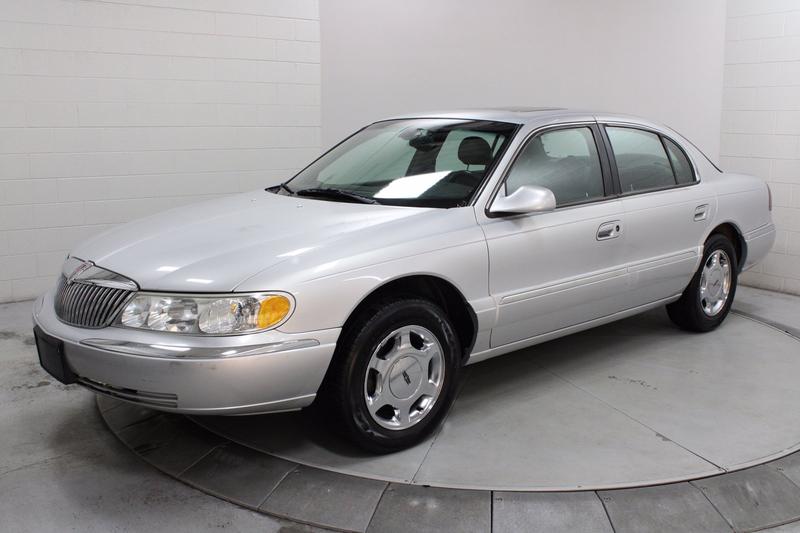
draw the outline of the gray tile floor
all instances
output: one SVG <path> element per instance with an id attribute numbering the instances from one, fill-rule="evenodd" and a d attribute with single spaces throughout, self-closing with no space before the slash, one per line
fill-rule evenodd
<path id="1" fill-rule="evenodd" d="M 596 493 L 589 491 L 576 492 L 531 493 L 517 492 L 495 492 L 493 496 L 492 533 L 513 533 L 524 531 L 531 533 L 550 533 L 556 531 L 579 533 L 615 533 L 607 517 L 603 502 Z M 578 508 L 582 512 L 574 512 Z"/>
<path id="2" fill-rule="evenodd" d="M 786 405 L 800 405 L 800 341 L 773 327 L 733 313 L 718 330 L 698 336 L 674 328 L 662 308 L 638 316 L 468 367 L 464 386 L 437 436 L 398 454 L 372 457 L 333 437 L 304 412 L 250 417 L 197 417 L 195 421 L 237 442 L 298 463 L 343 473 L 390 481 L 452 488 L 506 490 L 578 490 L 618 488 L 665 483 L 713 475 L 760 463 L 798 447 L 800 440 L 800 409 L 786 409 Z M 772 317 L 789 323 L 800 314 L 800 298 L 786 296 L 775 305 L 786 308 Z M 769 298 L 745 288 L 738 296 L 737 305 L 765 307 Z"/>
<path id="3" fill-rule="evenodd" d="M 648 531 L 663 533 L 704 532 L 725 532 L 731 529 L 725 518 L 709 502 L 702 492 L 688 482 L 660 486 L 612 491 L 603 491 L 598 493 L 605 507 L 617 533 Z"/>
<path id="4" fill-rule="evenodd" d="M 165 476 L 135 457 L 106 429 L 89 392 L 56 384 L 38 368 L 30 335 L 28 304 L 0 305 L 0 529 L 11 531 L 206 531 L 224 529 L 232 531 L 321 531 L 310 527 L 252 512 L 200 492 Z M 614 522 L 615 532 L 648 530 L 725 531 L 777 524 L 799 518 L 796 510 L 800 459 L 794 456 L 743 472 L 754 472 L 754 480 L 738 484 L 735 478 L 719 478 L 650 489 L 653 493 L 636 502 L 632 490 L 573 493 L 550 495 L 457 490 L 455 494 L 438 489 L 390 484 L 384 487 L 366 487 L 366 492 L 380 495 L 363 506 L 375 506 L 367 531 L 414 530 L 452 530 L 451 525 L 464 523 L 478 531 L 608 531 L 608 516 Z M 181 420 L 158 421 L 135 409 L 104 412 L 109 423 L 118 430 L 133 423 L 152 434 L 141 440 L 146 459 L 197 486 L 225 483 L 222 472 L 237 479 L 230 487 L 255 486 L 247 481 L 252 472 L 242 465 L 253 460 L 265 475 L 258 477 L 259 493 L 274 495 L 285 481 L 291 490 L 290 472 L 301 469 L 276 459 L 257 457 L 231 443 L 221 443 L 210 436 L 171 426 Z M 336 489 L 324 478 L 295 486 L 295 493 L 318 490 L 317 499 L 323 501 Z M 787 304 L 787 313 L 776 313 L 776 322 L 799 328 L 800 315 Z M 365 526 L 363 511 L 348 513 L 346 508 L 338 511 L 360 531 Z M 204 450 L 208 453 L 188 464 L 174 449 Z M 747 292 L 763 301 L 770 295 L 746 289 L 739 300 L 750 301 Z M 770 529 L 775 533 L 800 530 L 795 522 Z M 255 507 L 256 500 L 247 500 L 249 493 L 239 495 L 243 504 Z M 396 463 L 401 469 L 404 460 L 414 460 L 413 452 Z M 138 439 L 140 431 L 121 430 Z M 155 439 L 160 445 L 147 448 Z"/>
<path id="5" fill-rule="evenodd" d="M 186 440 L 178 442 L 169 437 L 175 432 L 172 426 L 188 419 L 174 415 L 145 413 L 119 400 L 105 399 L 99 403 L 105 417 L 117 409 L 130 412 L 115 419 L 128 419 L 128 427 L 113 429 L 131 449 L 158 468 L 169 468 L 151 450 L 162 449 L 166 457 L 185 446 L 191 450 L 208 449 L 208 455 L 176 478 L 201 487 L 211 493 L 253 508 L 261 500 L 258 511 L 316 525 L 360 533 L 457 531 L 461 532 L 544 531 L 551 533 L 597 532 L 601 533 L 762 531 L 774 526 L 789 532 L 800 517 L 800 489 L 793 479 L 800 463 L 800 452 L 762 465 L 705 479 L 648 487 L 599 491 L 561 492 L 511 492 L 441 488 L 381 482 L 295 464 L 291 471 L 278 480 L 277 484 L 239 483 L 249 461 L 254 469 L 260 468 L 262 457 L 235 443 L 214 444 L 196 431 L 186 431 Z M 216 452 L 223 449 L 236 459 L 233 468 L 211 468 L 215 475 L 202 477 L 200 484 L 190 472 L 208 462 L 217 463 Z"/>
<path id="6" fill-rule="evenodd" d="M 34 350 L 29 313 L 31 302 L 0 305 L 0 531 L 17 532 L 110 532 L 169 531 L 178 532 L 229 531 L 294 532 L 322 530 L 274 518 L 241 508 L 180 483 L 156 470 L 129 452 L 107 428 L 99 415 L 93 395 L 78 387 L 59 385 L 39 368 Z"/>

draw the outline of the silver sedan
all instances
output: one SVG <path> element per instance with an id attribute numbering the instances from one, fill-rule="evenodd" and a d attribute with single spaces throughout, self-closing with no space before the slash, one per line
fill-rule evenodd
<path id="1" fill-rule="evenodd" d="M 34 304 L 35 333 L 42 366 L 61 381 L 157 409 L 192 414 L 246 414 L 293 410 L 316 404 L 353 442 L 380 453 L 412 445 L 431 433 L 450 407 L 463 366 L 664 305 L 678 327 L 703 332 L 719 326 L 731 307 L 739 273 L 764 258 L 774 241 L 769 188 L 758 178 L 722 172 L 692 144 L 672 129 L 634 117 L 557 109 L 516 108 L 405 116 L 377 122 L 357 131 L 282 185 L 172 210 L 114 228 L 77 246 L 67 259 L 57 285 Z"/>

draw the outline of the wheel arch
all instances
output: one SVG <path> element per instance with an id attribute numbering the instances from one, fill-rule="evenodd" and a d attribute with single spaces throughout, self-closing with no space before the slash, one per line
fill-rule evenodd
<path id="1" fill-rule="evenodd" d="M 364 308 L 381 299 L 396 296 L 412 296 L 431 301 L 440 306 L 453 322 L 462 347 L 463 361 L 467 360 L 477 337 L 478 329 L 478 322 L 477 315 L 460 290 L 451 282 L 441 277 L 430 274 L 410 274 L 388 280 L 374 288 L 359 301 L 350 312 L 343 326 L 343 331 L 348 328 Z"/>
<path id="2" fill-rule="evenodd" d="M 747 258 L 747 245 L 745 240 L 741 231 L 735 223 L 731 221 L 727 221 L 718 224 L 707 234 L 706 241 L 711 235 L 718 234 L 723 235 L 729 239 L 733 245 L 737 256 L 737 268 L 740 273 Z"/>

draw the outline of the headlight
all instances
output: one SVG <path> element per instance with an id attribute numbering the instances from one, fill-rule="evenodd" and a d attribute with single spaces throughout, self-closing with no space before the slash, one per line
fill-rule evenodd
<path id="1" fill-rule="evenodd" d="M 285 320 L 292 311 L 293 303 L 289 295 L 278 293 L 240 294 L 206 296 L 198 296 L 175 294 L 138 293 L 126 306 L 116 323 L 126 327 L 191 334 L 226 335 L 258 332 L 277 326 Z"/>

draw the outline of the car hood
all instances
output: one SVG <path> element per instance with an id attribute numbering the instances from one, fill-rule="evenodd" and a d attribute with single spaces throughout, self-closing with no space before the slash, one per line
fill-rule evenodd
<path id="1" fill-rule="evenodd" d="M 77 246 L 70 254 L 135 280 L 143 290 L 194 292 L 232 292 L 247 279 L 278 264 L 288 262 L 293 269 L 302 268 L 298 258 L 303 255 L 306 261 L 327 262 L 395 242 L 421 238 L 426 233 L 441 232 L 443 219 L 450 210 L 401 207 L 336 202 L 278 195 L 263 191 L 255 191 L 181 207 L 113 228 Z M 476 220 L 471 213 L 473 227 Z"/>

